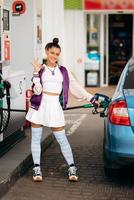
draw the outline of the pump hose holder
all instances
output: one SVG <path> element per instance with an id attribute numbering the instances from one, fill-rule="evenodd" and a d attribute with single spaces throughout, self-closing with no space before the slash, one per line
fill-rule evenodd
<path id="1" fill-rule="evenodd" d="M 10 88 L 11 86 L 9 82 L 7 81 L 2 81 L 1 79 L 0 86 L 0 133 L 4 132 L 7 128 L 9 123 L 10 117 Z M 3 99 L 6 95 L 6 99 L 7 107 L 5 110 L 3 107 Z"/>
<path id="2" fill-rule="evenodd" d="M 11 109 L 10 100 L 10 91 L 11 85 L 8 81 L 4 80 L 3 82 L 0 75 L 0 134 L 4 132 L 7 129 L 10 119 L 11 112 L 25 112 L 26 114 L 26 110 L 16 109 Z M 6 103 L 7 105 L 4 104 L 3 106 L 3 98 L 5 98 L 6 96 Z"/>

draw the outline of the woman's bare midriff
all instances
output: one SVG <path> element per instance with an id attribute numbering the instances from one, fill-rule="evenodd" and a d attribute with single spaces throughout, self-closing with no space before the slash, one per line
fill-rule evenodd
<path id="1" fill-rule="evenodd" d="M 54 96 L 59 96 L 60 94 L 59 93 L 55 93 L 43 91 L 43 93 Z"/>

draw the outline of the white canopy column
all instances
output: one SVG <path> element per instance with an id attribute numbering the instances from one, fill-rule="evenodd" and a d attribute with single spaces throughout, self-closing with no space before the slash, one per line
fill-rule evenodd
<path id="1" fill-rule="evenodd" d="M 62 49 L 62 52 L 60 58 L 60 63 L 63 63 L 65 66 L 65 48 L 64 44 L 65 40 L 64 35 L 64 0 L 46 0 L 42 1 L 42 38 L 42 54 L 44 58 L 44 50 L 46 43 L 51 42 L 54 37 L 58 37 L 59 39 L 59 43 Z"/>

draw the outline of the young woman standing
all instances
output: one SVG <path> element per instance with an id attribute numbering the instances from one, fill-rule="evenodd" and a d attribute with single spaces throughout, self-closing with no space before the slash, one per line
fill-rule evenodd
<path id="1" fill-rule="evenodd" d="M 94 98 L 94 96 L 86 91 L 75 79 L 69 70 L 62 66 L 58 65 L 58 59 L 61 52 L 61 48 L 58 43 L 58 38 L 54 38 L 52 42 L 48 43 L 45 48 L 46 53 L 47 57 L 47 63 L 44 65 L 42 65 L 37 62 L 33 62 L 34 70 L 32 79 L 33 83 L 32 88 L 34 93 L 31 99 L 31 106 L 26 116 L 26 119 L 31 122 L 31 129 L 32 135 L 31 144 L 31 148 L 34 165 L 33 171 L 34 169 L 33 180 L 36 181 L 42 181 L 42 174 L 40 164 L 41 144 L 40 146 L 43 126 L 50 127 L 56 139 L 60 146 L 63 155 L 69 167 L 68 172 L 68 179 L 71 181 L 77 181 L 78 177 L 76 173 L 76 168 L 73 156 L 72 150 L 69 143 L 65 133 L 65 121 L 64 116 L 63 109 L 66 109 L 68 98 L 68 90 L 78 99 L 82 100 L 86 100 L 92 103 L 98 103 Z"/>

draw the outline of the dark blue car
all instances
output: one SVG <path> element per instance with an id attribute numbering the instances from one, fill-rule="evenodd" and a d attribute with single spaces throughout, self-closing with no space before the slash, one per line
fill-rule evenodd
<path id="1" fill-rule="evenodd" d="M 103 153 L 104 163 L 104 167 L 106 175 L 110 175 L 114 172 L 121 168 L 122 166 L 133 165 L 134 165 L 134 58 L 131 58 L 128 62 L 123 71 L 120 78 L 114 94 L 108 108 L 107 112 L 107 116 L 104 121 L 104 128 L 105 126 L 104 133 Z"/>

